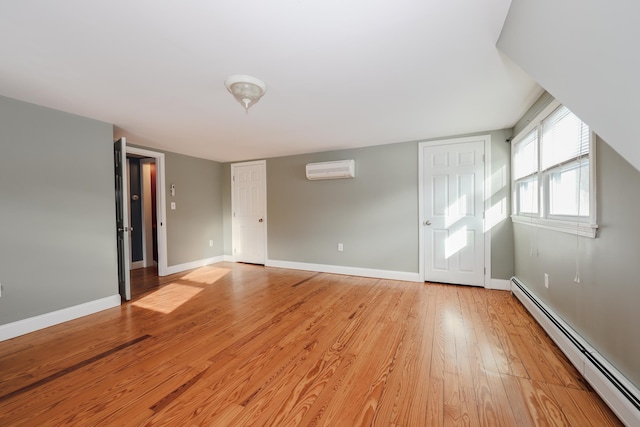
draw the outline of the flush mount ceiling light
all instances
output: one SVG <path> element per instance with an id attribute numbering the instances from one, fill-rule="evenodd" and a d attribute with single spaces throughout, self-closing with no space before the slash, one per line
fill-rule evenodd
<path id="1" fill-rule="evenodd" d="M 248 114 L 248 110 L 253 104 L 257 103 L 267 90 L 266 84 L 257 78 L 246 75 L 234 75 L 229 77 L 225 81 L 225 85 L 228 90 L 240 104 L 242 104 Z"/>

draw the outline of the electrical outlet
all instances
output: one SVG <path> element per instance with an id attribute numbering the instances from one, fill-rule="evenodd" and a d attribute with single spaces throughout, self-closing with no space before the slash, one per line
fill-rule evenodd
<path id="1" fill-rule="evenodd" d="M 337 248 L 338 251 L 341 252 L 342 252 L 344 248 L 342 243 L 338 243 Z"/>
<path id="2" fill-rule="evenodd" d="M 544 282 L 545 288 L 549 288 L 549 275 L 550 274 L 546 273 L 544 275 Z"/>
<path id="3" fill-rule="evenodd" d="M 212 247 L 213 247 L 214 243 L 214 242 L 213 240 L 209 240 L 209 246 Z"/>

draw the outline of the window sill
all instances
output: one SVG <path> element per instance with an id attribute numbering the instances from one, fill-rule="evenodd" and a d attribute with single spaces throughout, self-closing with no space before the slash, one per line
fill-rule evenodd
<path id="1" fill-rule="evenodd" d="M 598 226 L 597 224 L 593 224 L 545 219 L 524 216 L 512 215 L 512 222 L 515 223 L 541 228 L 585 237 L 594 238 L 596 237 Z"/>

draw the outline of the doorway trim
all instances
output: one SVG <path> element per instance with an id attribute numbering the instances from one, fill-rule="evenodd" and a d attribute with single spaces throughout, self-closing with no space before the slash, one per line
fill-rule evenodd
<path id="1" fill-rule="evenodd" d="M 418 175 L 419 203 L 419 275 L 422 281 L 426 281 L 425 256 L 425 249 L 424 245 L 425 235 L 425 231 L 424 222 L 426 217 L 424 210 L 424 175 L 425 169 L 423 155 L 423 151 L 424 147 L 447 145 L 477 141 L 481 140 L 484 144 L 484 196 L 484 209 L 485 217 L 483 221 L 484 247 L 484 288 L 491 288 L 491 230 L 487 228 L 487 221 L 486 214 L 491 207 L 491 134 L 468 137 L 451 138 L 429 141 L 423 141 L 418 144 L 418 151 L 419 171 Z"/>
<path id="2" fill-rule="evenodd" d="M 147 157 L 155 159 L 156 167 L 156 198 L 157 204 L 156 208 L 157 222 L 158 258 L 158 276 L 165 276 L 169 274 L 168 270 L 167 247 L 166 218 L 165 175 L 165 157 L 164 153 L 133 147 L 127 145 L 126 149 L 126 153 Z"/>

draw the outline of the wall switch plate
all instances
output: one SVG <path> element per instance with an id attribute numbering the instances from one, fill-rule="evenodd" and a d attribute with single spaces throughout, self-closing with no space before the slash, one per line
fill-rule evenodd
<path id="1" fill-rule="evenodd" d="M 213 247 L 214 241 L 213 240 L 209 240 L 209 246 L 212 247 Z"/>
<path id="2" fill-rule="evenodd" d="M 175 210 L 176 208 L 176 204 L 175 202 L 171 202 L 170 206 L 171 208 L 171 210 Z"/>
<path id="3" fill-rule="evenodd" d="M 544 282 L 545 288 L 549 288 L 549 275 L 550 274 L 546 273 L 544 275 Z"/>
<path id="4" fill-rule="evenodd" d="M 337 248 L 338 251 L 341 252 L 342 252 L 344 248 L 343 249 L 343 245 L 342 243 L 338 243 Z"/>

